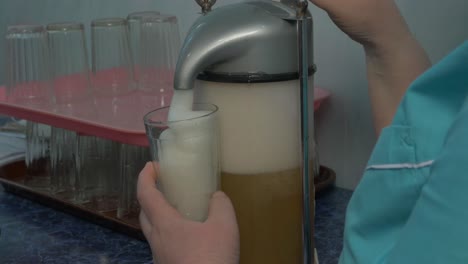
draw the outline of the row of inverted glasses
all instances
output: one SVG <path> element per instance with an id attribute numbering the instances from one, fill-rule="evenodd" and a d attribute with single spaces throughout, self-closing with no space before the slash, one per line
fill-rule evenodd
<path id="1" fill-rule="evenodd" d="M 101 87 L 101 81 L 106 79 L 107 75 L 112 72 L 112 76 L 126 76 L 121 72 L 123 67 L 113 69 L 99 64 L 98 60 L 105 61 L 105 56 L 98 58 L 96 54 L 106 54 L 116 60 L 113 64 L 126 66 L 126 74 L 132 74 L 128 63 L 133 61 L 128 59 L 133 57 L 134 64 L 132 68 L 135 80 L 142 95 L 139 102 L 145 110 L 164 106 L 169 100 L 176 61 L 180 44 L 180 38 L 177 23 L 177 19 L 173 16 L 160 15 L 154 12 L 141 12 L 129 15 L 128 20 L 130 32 L 130 41 L 126 43 L 125 33 L 128 27 L 121 27 L 125 20 L 107 19 L 95 20 L 92 25 L 93 29 L 92 33 L 94 50 L 93 51 L 94 64 L 93 72 L 97 81 L 95 85 L 105 94 L 124 94 L 128 78 L 114 79 L 113 87 Z M 120 144 L 120 171 L 116 173 L 120 174 L 120 183 L 121 189 L 112 187 L 119 183 L 113 177 L 107 181 L 115 181 L 104 186 L 107 190 L 103 192 L 109 194 L 119 190 L 118 209 L 117 213 L 118 217 L 133 220 L 137 219 L 139 209 L 136 197 L 136 182 L 139 171 L 150 158 L 148 149 L 136 146 Z M 112 201 L 115 196 L 107 196 L 107 203 L 103 200 L 93 200 L 94 206 L 104 211 L 117 207 Z M 133 117 L 124 115 L 129 114 L 135 116 L 130 112 L 117 113 L 116 118 L 131 119 Z M 115 58 L 114 54 L 122 51 L 122 46 L 126 51 L 130 51 L 130 57 L 125 51 L 123 56 Z M 118 43 L 114 52 L 108 48 L 113 43 Z M 118 100 L 113 99 L 111 104 L 119 104 Z M 97 38 L 98 32 L 102 32 L 100 40 Z M 96 182 L 88 186 L 100 186 Z M 114 24 L 114 28 L 105 27 Z M 106 49 L 103 53 L 98 49 Z M 128 44 L 132 49 L 126 49 Z M 96 76 L 101 72 L 103 76 Z M 107 173 L 102 170 L 102 174 Z M 120 108 L 116 105 L 115 109 Z"/>
<path id="2" fill-rule="evenodd" d="M 129 79 L 124 77 L 132 74 L 142 94 L 138 102 L 144 109 L 148 109 L 163 106 L 168 100 L 166 91 L 172 91 L 172 82 L 180 41 L 176 18 L 172 16 L 165 16 L 150 12 L 142 12 L 129 15 L 128 20 L 130 32 L 130 41 L 125 35 L 127 28 L 123 19 L 107 19 L 95 20 L 92 24 L 93 52 L 93 73 L 96 81 L 95 85 L 102 95 L 120 95 L 110 101 L 103 99 L 104 104 L 111 104 L 114 109 L 119 109 L 121 95 L 127 93 L 125 89 L 129 87 L 125 82 Z M 137 219 L 139 209 L 136 197 L 136 186 L 137 176 L 146 161 L 150 160 L 148 149 L 136 146 L 120 144 L 120 170 L 110 174 L 109 183 L 104 185 L 94 182 L 88 186 L 100 186 L 105 189 L 102 193 L 108 194 L 103 199 L 91 200 L 93 207 L 103 211 L 109 210 L 116 207 L 116 200 L 112 197 L 119 197 L 117 214 L 119 218 Z M 129 111 L 115 113 L 116 118 L 129 120 L 137 115 Z M 109 82 L 105 80 L 110 76 L 122 76 L 121 80 L 115 77 L 111 87 L 103 85 Z M 122 65 L 122 67 L 112 68 L 99 62 L 108 62 L 114 60 L 113 65 Z M 111 176 L 120 174 L 120 182 Z M 100 173 L 104 175 L 113 170 L 107 170 Z M 115 53 L 124 54 L 116 59 Z M 114 51 L 108 48 L 115 43 Z M 172 33 L 162 29 L 164 28 L 172 29 Z M 124 103 L 135 103 L 124 99 Z M 100 59 L 96 54 L 102 54 Z M 106 60 L 108 56 L 112 58 Z M 134 62 L 131 66 L 132 58 Z"/>
<path id="3" fill-rule="evenodd" d="M 54 193 L 66 196 L 79 202 L 85 202 L 98 201 L 90 204 L 105 211 L 113 208 L 116 202 L 105 201 L 99 205 L 100 198 L 91 198 L 97 194 L 101 197 L 112 197 L 119 193 L 119 187 L 114 187 L 118 181 L 114 177 L 119 173 L 112 173 L 112 168 L 102 170 L 110 173 L 102 173 L 104 179 L 110 175 L 109 179 L 99 180 L 83 177 L 90 174 L 83 172 L 93 164 L 105 165 L 106 163 L 97 161 L 103 157 L 107 160 L 117 160 L 114 143 L 105 142 L 99 143 L 100 139 L 94 137 L 80 136 L 79 140 L 75 140 L 78 136 L 73 132 L 57 128 L 52 128 L 52 148 L 51 155 L 52 175 L 51 184 Z M 66 23 L 68 24 L 52 24 L 47 27 L 50 51 L 51 69 L 55 99 L 58 111 L 71 114 L 88 109 L 79 105 L 80 101 L 89 102 L 88 98 L 90 94 L 85 41 L 82 24 Z M 97 82 L 95 87 L 104 94 L 109 94 L 119 93 L 131 87 L 130 81 L 132 73 L 130 56 L 125 55 L 126 37 L 126 25 L 124 19 L 101 19 L 93 22 L 93 72 Z M 27 46 L 16 45 L 9 40 L 30 42 L 34 35 L 37 39 L 40 56 L 28 54 L 26 49 L 12 54 L 23 54 L 26 64 L 21 67 L 10 67 L 9 78 L 9 97 L 16 101 L 24 99 L 27 103 L 42 103 L 50 98 L 47 68 L 47 41 L 44 30 L 41 26 L 19 26 L 10 28 L 7 38 L 9 44 L 15 48 Z M 124 169 L 120 169 L 120 174 L 126 174 L 134 177 L 141 166 L 130 166 L 132 156 L 141 157 L 145 151 L 143 147 L 139 149 L 132 146 L 122 145 L 122 153 L 121 160 L 127 162 Z M 103 39 L 98 32 L 103 32 L 113 36 L 105 39 L 112 40 L 117 48 L 116 53 L 106 53 L 112 58 L 118 57 L 123 60 L 107 60 L 108 56 L 99 56 L 104 45 L 99 45 Z M 114 71 L 109 80 L 104 76 L 98 76 L 106 67 Z M 32 138 L 36 137 L 43 138 L 43 132 L 39 134 L 38 129 L 33 127 L 30 132 Z M 24 84 L 32 81 L 35 85 L 32 89 L 25 89 Z M 27 153 L 41 153 L 41 158 L 47 157 L 43 150 L 36 150 Z M 120 75 L 122 67 L 111 67 L 117 64 L 119 66 L 124 65 L 127 70 L 124 74 Z M 106 188 L 111 190 L 112 195 L 101 195 Z M 17 58 L 8 58 L 8 63 L 22 61 Z M 34 80 L 20 79 L 25 76 L 33 76 Z M 123 49 L 124 56 L 114 56 L 120 53 L 118 49 Z M 39 148 L 45 148 L 45 144 L 39 140 Z M 100 145 L 102 149 L 94 150 L 89 149 Z M 100 155 L 89 155 L 89 153 L 99 153 Z M 130 202 L 121 202 L 121 204 L 133 204 Z M 70 193 L 80 194 L 70 197 Z M 131 180 L 127 185 L 134 185 Z M 29 74 L 25 69 L 33 71 Z M 71 145 L 70 142 L 79 142 Z M 87 158 L 91 159 L 88 165 Z M 76 168 L 71 164 L 77 164 Z M 130 190 L 123 193 L 131 193 Z M 124 212 L 129 210 L 119 210 Z M 120 177 L 124 179 L 129 177 Z"/>
<path id="4" fill-rule="evenodd" d="M 92 22 L 92 51 L 93 83 L 97 92 L 104 94 L 115 94 L 124 93 L 132 89 L 134 80 L 133 72 L 142 73 L 140 89 L 146 91 L 172 90 L 172 81 L 177 55 L 180 45 L 179 33 L 176 18 L 172 16 L 160 15 L 150 12 L 143 12 L 131 15 L 132 40 L 128 41 L 128 34 L 127 21 L 119 18 L 111 19 L 99 19 Z M 54 87 L 71 86 L 72 88 L 55 90 L 55 98 L 58 103 L 65 103 L 69 100 L 85 97 L 90 94 L 85 40 L 84 39 L 83 25 L 78 23 L 63 23 L 48 25 L 52 65 L 53 69 L 49 73 L 47 34 L 42 26 L 14 26 L 9 28 L 7 36 L 7 62 L 9 66 L 7 70 L 9 97 L 12 101 L 34 107 L 51 102 L 52 95 L 50 91 L 50 78 L 54 78 Z M 73 75 L 72 78 L 59 78 L 65 75 Z M 137 59 L 133 67 L 132 56 Z M 129 51 L 131 45 L 133 52 Z"/>
<path id="5" fill-rule="evenodd" d="M 174 71 L 180 45 L 180 38 L 178 29 L 177 20 L 174 16 L 160 15 L 153 12 L 142 12 L 129 15 L 128 20 L 118 19 L 102 19 L 93 21 L 92 25 L 93 51 L 93 78 L 96 91 L 101 95 L 99 105 L 115 111 L 107 112 L 113 115 L 104 117 L 104 120 L 109 120 L 113 123 L 119 123 L 126 120 L 130 120 L 130 124 L 121 124 L 127 126 L 134 126 L 134 116 L 138 116 L 158 106 L 165 106 L 169 103 L 172 91 Z M 129 89 L 131 90 L 135 83 L 138 88 L 139 96 L 125 96 Z M 128 29 L 130 29 L 130 38 L 128 38 Z M 110 77 L 113 82 L 108 82 Z M 140 106 L 135 109 L 135 105 Z M 128 21 L 129 25 L 125 26 Z"/>
<path id="6" fill-rule="evenodd" d="M 8 29 L 7 38 L 7 66 L 8 72 L 7 79 L 8 101 L 34 108 L 48 108 L 53 107 L 56 112 L 73 116 L 80 115 L 84 112 L 95 114 L 94 102 L 88 99 L 91 95 L 87 56 L 85 45 L 83 25 L 78 23 L 49 24 L 46 29 L 42 26 L 13 26 Z M 28 176 L 25 183 L 32 188 L 46 192 L 50 192 L 63 198 L 76 201 L 82 185 L 76 183 L 81 182 L 77 164 L 82 156 L 78 151 L 78 137 L 75 132 L 28 121 L 26 135 L 27 144 L 26 161 Z M 82 103 L 88 103 L 87 107 Z"/>
<path id="7" fill-rule="evenodd" d="M 10 73 L 8 85 L 9 93 L 9 100 L 33 107 L 39 107 L 53 103 L 57 112 L 74 115 L 90 108 L 90 113 L 95 112 L 91 103 L 90 107 L 84 107 L 81 102 L 93 102 L 89 99 L 90 93 L 90 84 L 83 28 L 82 24 L 69 23 L 48 25 L 47 30 L 40 26 L 25 26 L 11 27 L 7 36 L 7 44 L 13 52 L 7 52 L 13 55 L 8 58 Z M 26 183 L 33 188 L 45 191 L 50 191 L 64 199 L 91 206 L 98 210 L 115 210 L 117 203 L 114 195 L 119 194 L 116 186 L 119 182 L 117 178 L 119 168 L 115 166 L 119 159 L 119 145 L 113 142 L 90 136 L 77 136 L 75 132 L 53 127 L 51 132 L 46 136 L 41 124 L 28 122 L 27 141 L 28 141 L 27 162 L 29 176 Z M 49 145 L 45 142 L 44 138 L 51 138 L 49 158 Z M 109 88 L 116 82 L 110 81 Z M 49 161 L 51 167 L 48 171 Z M 112 198 L 111 202 L 106 198 Z"/>

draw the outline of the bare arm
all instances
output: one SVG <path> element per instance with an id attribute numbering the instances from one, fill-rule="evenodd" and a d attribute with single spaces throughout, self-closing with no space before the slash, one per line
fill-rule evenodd
<path id="1" fill-rule="evenodd" d="M 368 80 L 369 84 L 369 94 L 373 111 L 374 125 L 378 135 L 382 129 L 390 124 L 398 106 L 409 85 L 422 73 L 429 68 L 431 64 L 426 53 L 409 32 L 407 34 L 398 39 L 393 42 L 383 43 L 376 47 L 365 47 Z"/>
<path id="2" fill-rule="evenodd" d="M 402 97 L 412 81 L 430 66 L 430 62 L 424 50 L 411 34 L 405 22 L 393 0 L 310 0 L 315 4 L 326 11 L 339 28 L 354 40 L 363 45 L 366 57 L 369 91 L 373 111 L 374 125 L 378 134 L 383 127 L 390 124 Z"/>

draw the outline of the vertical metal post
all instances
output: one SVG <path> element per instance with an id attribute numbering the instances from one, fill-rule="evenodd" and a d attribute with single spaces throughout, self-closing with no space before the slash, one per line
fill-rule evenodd
<path id="1" fill-rule="evenodd" d="M 299 0 L 297 4 L 297 20 L 298 52 L 298 56 L 300 88 L 300 107 L 301 121 L 302 171 L 301 173 L 302 177 L 303 221 L 302 229 L 303 233 L 303 264 L 311 264 L 314 262 L 313 229 L 314 222 L 313 217 L 314 205 L 310 202 L 314 200 L 314 194 L 313 179 L 310 175 L 311 170 L 310 166 L 309 151 L 309 107 L 308 96 L 309 84 L 308 80 L 309 58 L 309 45 L 308 41 L 309 23 L 308 19 L 306 15 L 307 11 L 307 0 L 303 1 Z"/>

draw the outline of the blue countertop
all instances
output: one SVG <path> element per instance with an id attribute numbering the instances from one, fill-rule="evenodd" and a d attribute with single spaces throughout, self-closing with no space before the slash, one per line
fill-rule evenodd
<path id="1" fill-rule="evenodd" d="M 17 264 L 56 263 L 152 263 L 151 253 L 148 244 L 143 241 L 137 240 L 67 214 L 5 192 L 0 186 L 0 263 L 4 264 L 13 263 Z M 337 188 L 320 195 L 317 200 L 315 237 L 320 263 L 325 264 L 337 263 L 342 246 L 342 238 L 345 210 L 352 193 L 353 192 Z"/>

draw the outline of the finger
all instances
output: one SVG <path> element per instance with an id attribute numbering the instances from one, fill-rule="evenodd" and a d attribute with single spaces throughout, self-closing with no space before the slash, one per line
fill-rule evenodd
<path id="1" fill-rule="evenodd" d="M 162 226 L 182 217 L 166 200 L 163 194 L 157 189 L 155 184 L 156 174 L 153 167 L 152 163 L 148 162 L 140 173 L 138 180 L 137 187 L 137 197 L 141 207 L 152 226 L 158 229 Z"/>
<path id="2" fill-rule="evenodd" d="M 230 200 L 226 194 L 220 191 L 214 193 L 211 199 L 209 209 L 208 217 L 206 223 L 226 225 L 230 228 L 237 228 L 237 224 L 235 212 L 234 208 Z"/>
<path id="3" fill-rule="evenodd" d="M 139 219 L 140 225 L 144 235 L 147 240 L 150 241 L 152 229 L 152 226 L 148 219 L 143 210 L 140 211 Z"/>
<path id="4" fill-rule="evenodd" d="M 159 263 L 157 257 L 155 250 L 155 247 L 159 247 L 152 244 L 154 243 L 157 245 L 158 240 L 154 240 L 152 236 L 152 226 L 144 212 L 145 211 L 140 211 L 139 219 L 140 221 L 140 225 L 142 229 L 144 235 L 146 239 L 150 245 L 152 249 L 151 249 L 153 256 L 153 263 L 157 264 Z"/>

